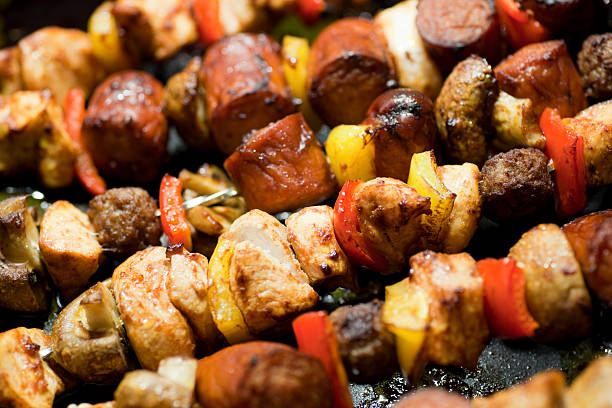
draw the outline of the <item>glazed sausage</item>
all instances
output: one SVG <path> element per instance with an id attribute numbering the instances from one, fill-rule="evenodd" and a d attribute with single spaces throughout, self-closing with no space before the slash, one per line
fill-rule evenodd
<path id="1" fill-rule="evenodd" d="M 85 145 L 92 156 L 96 166 L 102 173 L 126 181 L 133 181 L 139 183 L 146 183 L 155 179 L 158 173 L 160 164 L 166 155 L 167 133 L 168 128 L 166 119 L 162 112 L 164 96 L 163 86 L 157 80 L 147 73 L 138 71 L 124 71 L 111 76 L 96 89 L 90 101 L 83 124 L 83 136 Z"/>
<path id="2" fill-rule="evenodd" d="M 563 231 L 571 245 L 577 259 L 580 264 L 584 277 L 590 289 L 596 294 L 600 301 L 608 306 L 612 305 L 612 209 L 600 212 L 594 213 L 576 219 L 563 227 Z"/>
<path id="3" fill-rule="evenodd" d="M 235 151 L 224 163 L 225 168 L 245 199 L 249 208 L 256 208 L 272 213 L 294 209 L 319 202 L 333 194 L 336 188 L 334 178 L 323 151 L 312 130 L 308 127 L 302 114 L 298 113 L 286 117 L 258 131 Z"/>
<path id="4" fill-rule="evenodd" d="M 345 18 L 334 23 L 325 29 L 317 38 L 312 46 L 308 65 L 307 84 L 311 104 L 320 117 L 330 126 L 341 124 L 356 124 L 362 121 L 371 102 L 392 84 L 395 76 L 392 58 L 383 39 L 378 34 L 373 24 L 367 20 L 356 18 Z"/>
<path id="5" fill-rule="evenodd" d="M 330 381 L 320 360 L 280 343 L 264 342 L 251 342 L 229 347 L 201 360 L 198 365 L 196 377 L 196 392 L 199 403 L 204 408 L 279 408 L 283 407 L 304 408 L 332 408 L 332 393 Z"/>
<path id="6" fill-rule="evenodd" d="M 218 148 L 229 156 L 242 142 L 244 137 L 253 130 L 262 128 L 296 110 L 286 86 L 283 74 L 280 53 L 280 45 L 265 34 L 238 34 L 223 39 L 212 45 L 205 54 L 200 75 L 207 93 L 207 108 L 211 131 Z"/>
<path id="7" fill-rule="evenodd" d="M 444 72 L 449 72 L 456 63 L 466 58 L 472 54 L 476 54 L 485 58 L 491 63 L 496 63 L 500 58 L 500 34 L 499 23 L 494 9 L 488 0 L 420 0 L 418 6 L 418 11 L 416 19 L 417 28 L 425 44 L 427 50 Z"/>
<path id="8" fill-rule="evenodd" d="M 546 107 L 557 108 L 561 117 L 568 117 L 573 116 L 587 106 L 581 78 L 568 52 L 566 44 L 561 40 L 556 40 L 527 45 L 501 62 L 495 69 L 495 73 L 500 89 L 517 98 L 528 98 L 532 100 L 535 114 L 539 117 Z"/>
<path id="9" fill-rule="evenodd" d="M 393 89 L 385 92 L 375 99 L 368 109 L 365 123 L 374 125 L 375 156 L 374 161 L 377 177 L 390 177 L 405 181 L 407 181 L 411 159 L 413 154 L 433 149 L 437 146 L 438 135 L 433 112 L 433 103 L 428 97 L 419 92 L 407 89 Z"/>

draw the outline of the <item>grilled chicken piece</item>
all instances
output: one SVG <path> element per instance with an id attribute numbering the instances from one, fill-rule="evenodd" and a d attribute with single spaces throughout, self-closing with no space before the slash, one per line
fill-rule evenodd
<path id="1" fill-rule="evenodd" d="M 67 201 L 57 201 L 47 209 L 42 220 L 39 243 L 40 250 L 48 272 L 65 300 L 71 300 L 85 289 L 90 278 L 99 268 L 102 258 L 102 248 L 96 238 L 94 229 L 87 216 Z"/>
<path id="2" fill-rule="evenodd" d="M 598 359 L 590 364 L 574 381 L 566 394 L 565 401 L 565 408 L 609 408 L 612 400 L 612 389 L 610 386 L 612 379 L 612 357 L 606 356 Z"/>
<path id="3" fill-rule="evenodd" d="M 349 283 L 354 280 L 354 272 L 346 255 L 336 239 L 333 224 L 333 209 L 327 206 L 311 206 L 303 209 L 291 215 L 286 221 L 290 243 L 304 272 L 308 275 L 309 283 L 314 286 L 330 280 L 337 282 Z"/>
<path id="4" fill-rule="evenodd" d="M 49 299 L 48 295 L 49 289 L 42 268 L 38 244 L 39 236 L 33 217 L 27 205 L 27 200 L 25 196 L 19 196 L 6 199 L 0 202 L 0 307 L 12 310 L 28 312 L 40 312 L 47 308 Z"/>
<path id="5" fill-rule="evenodd" d="M 612 306 L 612 209 L 600 212 L 594 213 L 578 218 L 563 226 L 563 231 L 572 248 L 579 263 L 588 287 L 595 293 L 600 301 L 608 306 Z"/>
<path id="6" fill-rule="evenodd" d="M 508 256 L 517 262 L 524 272 L 526 284 L 526 297 L 528 309 L 540 326 L 536 331 L 536 337 L 543 341 L 561 341 L 571 339 L 580 339 L 587 335 L 592 323 L 592 311 L 591 300 L 584 282 L 580 267 L 569 242 L 558 226 L 551 224 L 541 224 L 524 233 L 520 240 L 511 248 Z"/>
<path id="7" fill-rule="evenodd" d="M 45 27 L 31 34 L 19 41 L 18 46 L 20 52 L 21 70 L 24 88 L 30 90 L 37 90 L 50 89 L 57 101 L 62 104 L 68 91 L 72 88 L 81 88 L 87 97 L 94 87 L 104 76 L 102 66 L 93 53 L 91 43 L 88 34 L 80 30 L 55 27 Z"/>
<path id="8" fill-rule="evenodd" d="M 133 255 L 115 269 L 112 279 L 113 292 L 132 347 L 139 361 L 144 368 L 155 370 L 162 359 L 173 356 L 182 356 L 193 357 L 195 348 L 195 338 L 192 330 L 187 321 L 172 303 L 168 293 L 169 262 L 166 256 L 166 249 L 162 247 L 150 247 Z"/>
<path id="9" fill-rule="evenodd" d="M 502 151 L 506 151 L 518 147 L 533 147 L 543 150 L 545 146 L 545 138 L 539 127 L 538 119 L 533 110 L 533 102 L 527 98 L 516 98 L 505 92 L 501 91 L 493 107 L 492 117 L 492 121 L 495 133 L 492 143 L 494 147 Z"/>
<path id="10" fill-rule="evenodd" d="M 114 394 L 116 408 L 191 408 L 193 403 L 194 390 L 190 390 L 182 385 L 153 372 L 145 370 L 138 370 L 130 372 L 126 375 L 118 386 Z"/>
<path id="11" fill-rule="evenodd" d="M 39 355 L 40 349 L 51 347 L 51 338 L 41 330 L 19 327 L 0 334 L 0 385 L 0 406 L 7 407 L 30 408 L 51 408 L 56 395 L 64 391 L 64 383 L 60 378 Z"/>
<path id="12" fill-rule="evenodd" d="M 138 49 L 141 54 L 144 50 L 144 56 L 152 55 L 157 60 L 162 60 L 174 54 L 183 47 L 194 42 L 198 39 L 198 35 L 195 21 L 191 15 L 190 2 L 183 0 L 118 0 L 114 5 L 112 12 L 120 29 L 123 33 L 124 40 L 131 52 Z"/>
<path id="13" fill-rule="evenodd" d="M 164 112 L 172 121 L 177 128 L 181 136 L 189 146 L 195 148 L 203 150 L 210 150 L 216 147 L 206 123 L 207 118 L 206 113 L 206 91 L 203 85 L 199 80 L 199 73 L 202 61 L 200 57 L 194 57 L 182 71 L 176 74 L 169 79 L 165 87 L 165 101 Z"/>
<path id="14" fill-rule="evenodd" d="M 484 313 L 483 298 L 483 283 L 477 269 L 475 260 L 467 253 L 448 255 L 427 250 L 410 257 L 411 283 L 423 290 L 430 300 L 430 314 L 431 320 L 422 351 L 424 359 L 442 365 L 451 365 L 474 368 L 478 358 L 489 338 L 489 331 Z"/>
<path id="15" fill-rule="evenodd" d="M 167 286 L 170 299 L 173 304 L 186 318 L 193 329 L 202 352 L 209 354 L 216 350 L 224 337 L 218 330 L 212 318 L 207 296 L 206 283 L 208 276 L 208 263 L 206 257 L 197 253 L 190 253 L 185 250 L 168 250 L 166 255 L 170 262 Z"/>
<path id="16" fill-rule="evenodd" d="M 51 188 L 67 187 L 72 181 L 74 174 L 73 167 L 77 152 L 76 147 L 64 129 L 61 110 L 47 91 L 21 91 L 5 97 L 0 96 L 0 177 L 5 178 L 37 171 L 40 179 L 45 186 Z"/>
<path id="17" fill-rule="evenodd" d="M 388 261 L 389 267 L 386 273 L 399 272 L 406 262 L 406 257 L 420 249 L 420 240 L 421 230 L 420 215 L 429 213 L 429 199 L 418 194 L 415 189 L 398 180 L 389 178 L 377 178 L 361 184 L 356 188 L 354 194 L 360 230 L 365 237 Z"/>
<path id="18" fill-rule="evenodd" d="M 133 365 L 128 352 L 126 334 L 119 317 L 119 313 L 111 292 L 107 286 L 110 282 L 97 283 L 71 302 L 67 307 L 62 310 L 53 325 L 52 334 L 52 359 L 69 373 L 85 383 L 96 383 L 115 384 Z"/>
<path id="19" fill-rule="evenodd" d="M 15 92 L 23 89 L 23 85 L 20 60 L 20 50 L 16 47 L 11 47 L 0 50 L 0 95 L 9 95 Z"/>
<path id="20" fill-rule="evenodd" d="M 466 408 L 470 408 L 470 403 L 462 396 L 437 388 L 430 388 L 416 391 L 403 398 L 393 405 L 394 408 Z"/>
<path id="21" fill-rule="evenodd" d="M 286 227 L 268 214 L 258 210 L 252 210 L 234 222 L 226 234 L 227 238 L 235 243 L 234 252 L 229 267 L 229 277 L 230 289 L 250 331 L 255 334 L 260 333 L 287 319 L 313 307 L 318 302 L 318 295 L 308 283 L 308 277 L 301 269 L 290 246 Z"/>
<path id="22" fill-rule="evenodd" d="M 450 215 L 447 221 L 448 225 L 445 236 L 442 240 L 442 247 L 444 252 L 449 253 L 455 253 L 461 251 L 468 245 L 478 226 L 482 207 L 482 202 L 479 190 L 479 177 L 480 173 L 477 166 L 471 163 L 465 163 L 461 165 L 447 165 L 438 167 L 437 170 L 438 175 L 446 188 L 456 195 Z"/>
<path id="23" fill-rule="evenodd" d="M 219 19 L 225 35 L 231 35 L 244 32 L 257 32 L 258 27 L 265 23 L 266 15 L 261 6 L 257 2 L 261 3 L 261 0 L 254 1 L 252 0 L 234 0 L 230 1 L 219 1 Z"/>
<path id="24" fill-rule="evenodd" d="M 600 186 L 612 184 L 612 99 L 589 107 L 580 112 L 573 118 L 563 119 L 564 123 L 573 130 L 578 135 L 582 137 L 584 141 L 584 159 L 586 176 L 588 185 L 593 186 Z"/>
<path id="25" fill-rule="evenodd" d="M 329 316 L 334 328 L 340 353 L 349 378 L 353 381 L 364 383 L 371 383 L 392 375 L 398 368 L 398 362 L 396 353 L 394 337 L 384 326 L 382 320 L 382 308 L 385 303 L 376 299 L 372 301 L 352 306 L 342 306 L 333 311 Z"/>
<path id="26" fill-rule="evenodd" d="M 471 401 L 474 408 L 521 408 L 525 407 L 536 408 L 564 408 L 565 379 L 564 374 L 557 370 L 551 370 L 536 374 L 528 382 L 514 386 L 508 389 L 497 392 L 487 397 L 478 397 Z"/>

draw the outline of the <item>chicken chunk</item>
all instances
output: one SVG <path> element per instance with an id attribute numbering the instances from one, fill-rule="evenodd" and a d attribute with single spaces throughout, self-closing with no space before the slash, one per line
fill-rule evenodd
<path id="1" fill-rule="evenodd" d="M 305 208 L 290 216 L 286 221 L 290 243 L 304 272 L 308 275 L 310 284 L 314 286 L 330 280 L 349 282 L 353 280 L 354 271 L 351 266 L 347 257 L 336 239 L 333 224 L 333 209 L 327 206 L 313 206 Z"/>
<path id="2" fill-rule="evenodd" d="M 542 372 L 537 374 L 527 382 L 493 394 L 487 397 L 477 397 L 472 402 L 473 408 L 520 408 L 524 407 L 539 408 L 564 408 L 565 379 L 563 374 L 557 370 L 551 370 Z"/>
<path id="3" fill-rule="evenodd" d="M 536 337 L 543 341 L 559 341 L 582 338 L 587 335 L 592 323 L 592 308 L 590 296 L 586 288 L 580 268 L 569 242 L 558 226 L 551 224 L 541 224 L 524 233 L 520 240 L 510 249 L 508 256 L 517 262 L 524 272 L 526 287 L 526 297 L 528 309 L 540 326 L 536 331 Z"/>
<path id="4" fill-rule="evenodd" d="M 63 102 L 68 91 L 72 88 L 79 88 L 83 90 L 85 95 L 89 95 L 93 88 L 104 76 L 102 66 L 94 55 L 89 37 L 85 32 L 79 30 L 56 27 L 45 27 L 27 36 L 18 43 L 20 55 L 22 77 L 25 89 L 34 90 L 50 89 L 57 101 Z"/>
<path id="5" fill-rule="evenodd" d="M 189 253 L 183 249 L 179 251 L 168 251 L 166 255 L 170 261 L 168 280 L 168 294 L 172 303 L 186 318 L 190 324 L 197 338 L 201 351 L 209 354 L 216 350 L 223 337 L 217 328 L 212 318 L 206 288 L 206 282 L 208 278 L 208 263 L 206 257 L 197 253 Z"/>
<path id="6" fill-rule="evenodd" d="M 145 370 L 136 370 L 127 374 L 118 386 L 114 394 L 116 408 L 191 408 L 193 401 L 193 391 L 179 384 L 156 373 Z"/>
<path id="7" fill-rule="evenodd" d="M 539 127 L 538 118 L 533 109 L 533 102 L 528 98 L 516 98 L 505 92 L 501 91 L 493 107 L 492 117 L 492 121 L 495 133 L 492 143 L 495 148 L 504 151 L 518 147 L 532 147 L 540 149 L 544 149 L 545 145 L 545 138 Z"/>
<path id="8" fill-rule="evenodd" d="M 429 213 L 429 199 L 422 196 L 414 189 L 401 181 L 389 178 L 378 178 L 366 182 L 356 187 L 354 194 L 360 230 L 364 236 L 388 261 L 389 267 L 386 273 L 398 272 L 406 262 L 406 257 L 420 249 L 421 222 L 420 215 Z"/>
<path id="9" fill-rule="evenodd" d="M 15 92 L 23 89 L 22 77 L 20 61 L 20 50 L 16 47 L 11 47 L 0 50 L 0 95 L 9 95 Z"/>
<path id="10" fill-rule="evenodd" d="M 57 201 L 47 209 L 41 223 L 39 246 L 48 271 L 55 284 L 59 289 L 64 299 L 71 300 L 85 289 L 90 278 L 99 268 L 102 258 L 102 248 L 96 238 L 93 226 L 86 215 L 67 201 Z"/>
<path id="11" fill-rule="evenodd" d="M 0 406 L 7 407 L 32 408 L 51 408 L 56 395 L 64 391 L 64 383 L 60 378 L 39 355 L 40 349 L 52 347 L 50 337 L 41 330 L 19 327 L 0 334 L 0 383 Z"/>
<path id="12" fill-rule="evenodd" d="M 229 281 L 230 289 L 250 331 L 257 334 L 293 316 L 314 306 L 318 300 L 318 295 L 308 283 L 308 277 L 301 269 L 289 245 L 287 229 L 273 217 L 259 210 L 253 210 L 236 220 L 226 235 L 235 245 L 229 268 Z"/>
<path id="13" fill-rule="evenodd" d="M 610 401 L 612 401 L 612 390 L 609 385 L 612 380 L 612 357 L 606 356 L 598 359 L 590 364 L 574 381 L 566 394 L 565 405 L 566 408 L 606 408 L 610 407 Z"/>
<path id="14" fill-rule="evenodd" d="M 477 269 L 475 260 L 467 253 L 450 255 L 428 251 L 423 251 L 410 258 L 411 276 L 411 283 L 423 290 L 430 298 L 430 324 L 423 347 L 424 359 L 442 365 L 455 365 L 473 369 L 489 338 L 489 332 L 484 312 L 483 297 L 483 283 Z"/>
<path id="15" fill-rule="evenodd" d="M 202 150 L 209 150 L 213 149 L 215 145 L 206 122 L 206 91 L 203 85 L 199 80 L 199 71 L 201 67 L 201 58 L 197 57 L 190 61 L 183 71 L 179 72 L 169 79 L 165 87 L 165 104 L 164 111 L 176 126 L 181 136 L 190 147 L 196 148 Z"/>
<path id="16" fill-rule="evenodd" d="M 442 241 L 442 247 L 444 252 L 449 253 L 453 253 L 461 251 L 468 245 L 478 226 L 482 207 L 482 202 L 479 190 L 479 177 L 480 173 L 477 166 L 471 163 L 465 163 L 461 165 L 447 165 L 438 167 L 437 172 L 440 179 L 447 189 L 456 195 L 450 215 L 448 219 L 448 227 Z"/>
<path id="17" fill-rule="evenodd" d="M 155 370 L 162 359 L 173 356 L 182 356 L 193 357 L 195 348 L 195 341 L 194 334 L 186 319 L 172 303 L 168 293 L 169 262 L 166 256 L 166 249 L 162 247 L 150 247 L 133 255 L 115 269 L 112 279 L 113 292 L 132 347 L 139 361 L 144 368 Z"/>
<path id="18" fill-rule="evenodd" d="M 463 397 L 455 393 L 453 393 L 437 388 L 431 388 L 427 389 L 422 389 L 400 399 L 397 403 L 392 406 L 395 408 L 447 408 L 451 407 L 456 408 L 466 408 L 470 407 L 470 403 Z"/>
<path id="19" fill-rule="evenodd" d="M 59 107 L 48 92 L 21 91 L 5 97 L 0 97 L 0 177 L 5 178 L 37 171 L 40 179 L 45 186 L 51 188 L 67 187 L 72 181 L 74 174 L 73 169 L 77 151 L 74 144 L 64 129 L 61 111 Z"/>
<path id="20" fill-rule="evenodd" d="M 158 60 L 162 60 L 174 54 L 183 47 L 194 42 L 198 39 L 197 27 L 189 6 L 190 2 L 182 0 L 118 0 L 114 6 L 112 12 L 128 43 L 131 43 L 131 48 L 139 47 L 141 51 L 145 49 L 145 56 L 152 55 Z"/>

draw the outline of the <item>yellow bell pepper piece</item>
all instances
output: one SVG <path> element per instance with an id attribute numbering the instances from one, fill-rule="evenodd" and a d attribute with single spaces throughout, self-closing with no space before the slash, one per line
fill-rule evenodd
<path id="1" fill-rule="evenodd" d="M 213 319 L 219 330 L 224 336 L 230 344 L 234 344 L 244 342 L 253 339 L 240 309 L 234 300 L 230 287 L 229 280 L 229 272 L 235 244 L 231 241 L 221 236 L 209 262 L 208 281 L 208 297 L 210 304 L 211 312 Z"/>
<path id="2" fill-rule="evenodd" d="M 373 137 L 370 126 L 364 125 L 340 125 L 331 130 L 326 143 L 326 151 L 332 169 L 338 181 L 339 185 L 344 185 L 345 181 L 361 179 L 365 181 L 373 179 L 376 177 L 374 158 L 375 151 Z"/>
<path id="3" fill-rule="evenodd" d="M 411 287 L 409 277 L 398 283 L 385 288 L 385 302 L 382 312 L 382 321 L 386 328 L 395 335 L 397 355 L 399 364 L 404 376 L 412 380 L 418 375 L 425 361 L 421 361 L 421 365 L 417 363 L 427 332 L 427 328 L 430 320 L 429 313 L 429 308 L 425 294 L 419 288 Z"/>
<path id="4" fill-rule="evenodd" d="M 426 151 L 412 156 L 407 184 L 414 188 L 420 195 L 430 198 L 430 203 L 431 215 L 421 215 L 421 222 L 425 232 L 426 247 L 433 249 L 438 249 L 448 226 L 448 219 L 452 210 L 456 196 L 456 194 L 447 189 L 438 176 L 436 171 L 437 165 L 433 151 Z"/>
<path id="5" fill-rule="evenodd" d="M 122 46 L 117 25 L 114 17 L 111 12 L 113 3 L 108 1 L 101 4 L 93 13 L 90 17 L 88 23 L 88 33 L 91 41 L 93 53 L 109 73 L 129 68 L 130 60 Z"/>
<path id="6" fill-rule="evenodd" d="M 309 124 L 314 129 L 319 129 L 322 123 L 313 110 L 310 104 L 306 87 L 307 79 L 307 65 L 310 51 L 308 41 L 304 38 L 289 35 L 285 35 L 282 40 L 283 70 L 286 82 L 293 96 L 301 101 L 300 110 Z"/>

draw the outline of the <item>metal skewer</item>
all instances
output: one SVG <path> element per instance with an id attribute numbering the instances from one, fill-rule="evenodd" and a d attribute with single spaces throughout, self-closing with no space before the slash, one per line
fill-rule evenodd
<path id="1" fill-rule="evenodd" d="M 227 199 L 238 195 L 238 192 L 232 188 L 228 188 L 209 195 L 199 196 L 189 200 L 183 201 L 183 208 L 187 210 L 201 205 L 207 206 L 211 206 L 221 202 Z M 159 216 L 162 215 L 158 209 L 154 215 Z"/>

